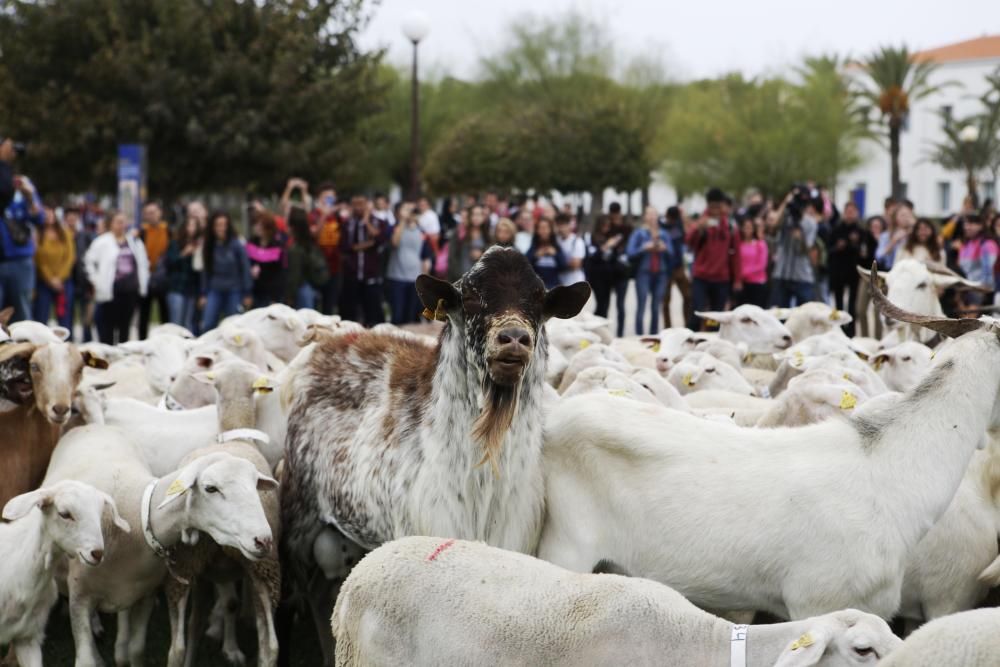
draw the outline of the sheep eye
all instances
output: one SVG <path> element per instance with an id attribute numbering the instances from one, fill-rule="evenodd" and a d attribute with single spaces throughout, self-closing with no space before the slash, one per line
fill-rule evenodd
<path id="1" fill-rule="evenodd" d="M 918 289 L 926 289 L 928 285 L 926 281 L 920 283 L 915 287 Z"/>
<path id="2" fill-rule="evenodd" d="M 909 356 L 904 356 L 902 359 L 902 361 L 906 362 L 911 361 L 911 357 Z"/>
<path id="3" fill-rule="evenodd" d="M 215 486 L 209 485 L 205 487 L 206 494 L 207 493 L 212 494 L 219 493 L 219 489 Z"/>
<path id="4" fill-rule="evenodd" d="M 716 369 L 714 368 L 708 368 L 704 370 L 707 373 L 714 373 Z"/>
<path id="5" fill-rule="evenodd" d="M 854 650 L 857 655 L 864 657 L 875 655 L 876 659 L 878 657 L 875 651 L 872 647 L 855 647 Z"/>
<path id="6" fill-rule="evenodd" d="M 268 316 L 267 314 L 267 319 L 272 320 L 276 320 L 277 318 L 276 316 L 269 314 Z"/>
<path id="7" fill-rule="evenodd" d="M 748 317 L 744 317 L 739 321 L 744 324 L 756 324 L 756 323 L 752 318 Z"/>
<path id="8" fill-rule="evenodd" d="M 36 373 L 41 372 L 40 365 L 34 362 L 30 364 L 30 371 Z"/>
<path id="9" fill-rule="evenodd" d="M 73 521 L 74 519 L 73 515 L 68 511 L 59 511 L 58 514 L 62 519 L 70 521 Z"/>

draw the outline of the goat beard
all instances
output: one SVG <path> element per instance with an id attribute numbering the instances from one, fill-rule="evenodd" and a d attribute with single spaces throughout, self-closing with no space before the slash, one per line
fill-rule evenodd
<path id="1" fill-rule="evenodd" d="M 484 451 L 482 459 L 477 463 L 477 467 L 489 461 L 495 476 L 500 477 L 499 456 L 503 440 L 510 428 L 517 410 L 522 380 L 511 386 L 500 386 L 486 378 L 483 389 L 485 401 L 483 410 L 473 425 L 472 436 L 481 443 Z"/>

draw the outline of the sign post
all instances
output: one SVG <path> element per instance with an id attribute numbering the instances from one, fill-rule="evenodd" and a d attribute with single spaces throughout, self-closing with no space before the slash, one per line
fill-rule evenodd
<path id="1" fill-rule="evenodd" d="M 117 200 L 119 209 L 124 215 L 129 228 L 136 228 L 141 221 L 141 213 L 143 202 L 147 199 L 146 180 L 146 153 L 144 145 L 136 144 L 120 144 L 118 148 L 118 193 Z"/>

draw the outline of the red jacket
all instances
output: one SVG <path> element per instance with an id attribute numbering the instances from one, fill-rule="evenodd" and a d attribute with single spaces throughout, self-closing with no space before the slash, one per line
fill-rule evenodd
<path id="1" fill-rule="evenodd" d="M 686 236 L 685 243 L 693 252 L 695 257 L 692 273 L 693 277 L 712 282 L 731 282 L 742 275 L 741 268 L 740 239 L 737 230 L 730 228 L 729 219 L 723 218 L 718 226 L 702 230 L 696 227 L 692 228 Z"/>

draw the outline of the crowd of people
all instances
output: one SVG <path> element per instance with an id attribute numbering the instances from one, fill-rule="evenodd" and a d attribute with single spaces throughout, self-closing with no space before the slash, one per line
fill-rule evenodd
<path id="1" fill-rule="evenodd" d="M 670 322 L 671 295 L 675 286 L 683 299 L 684 324 L 695 330 L 705 325 L 694 311 L 724 310 L 743 303 L 783 307 L 823 299 L 853 315 L 862 335 L 868 335 L 868 318 L 855 315 L 867 311 L 870 295 L 856 268 L 876 262 L 885 271 L 904 258 L 935 262 L 987 286 L 998 286 L 1000 218 L 989 200 L 979 210 L 968 197 L 959 213 L 941 221 L 917 217 L 910 201 L 885 200 L 883 211 L 864 220 L 853 200 L 838 208 L 827 192 L 811 184 L 796 185 L 781 202 L 753 195 L 738 203 L 716 187 L 706 192 L 704 211 L 690 216 L 678 205 L 661 212 L 649 205 L 640 216 L 627 216 L 617 202 L 583 226 L 583 213 L 567 203 L 558 208 L 541 197 L 504 198 L 493 192 L 445 199 L 437 211 L 428 198 L 391 204 L 385 195 L 340 197 L 331 182 L 311 189 L 303 179 L 291 178 L 273 211 L 260 201 L 249 206 L 249 233 L 243 235 L 227 211 L 209 212 L 199 200 L 168 208 L 152 200 L 143 206 L 141 223 L 129 229 L 124 213 L 81 202 L 58 208 L 43 200 L 28 177 L 13 177 L 14 147 L 9 140 L 0 142 L 0 166 L 11 180 L 0 232 L 0 302 L 15 309 L 14 319 L 54 320 L 71 331 L 78 321 L 83 338 L 112 344 L 128 340 L 134 320 L 141 339 L 146 337 L 156 304 L 159 320 L 179 324 L 198 334 L 243 309 L 281 302 L 297 308 L 314 308 L 371 326 L 386 321 L 401 325 L 419 320 L 420 307 L 414 287 L 417 276 L 426 272 L 457 281 L 491 245 L 510 246 L 525 254 L 547 287 L 586 280 L 592 285 L 597 315 L 609 316 L 614 296 L 617 336 L 655 334 Z M 981 307 L 988 294 L 963 291 L 953 309 Z M 633 284 L 637 303 L 632 330 L 627 330 L 625 300 Z M 876 317 L 872 335 L 881 335 Z"/>

